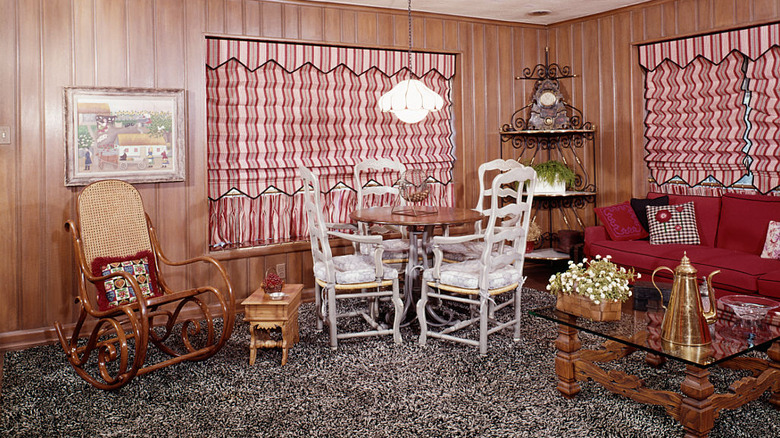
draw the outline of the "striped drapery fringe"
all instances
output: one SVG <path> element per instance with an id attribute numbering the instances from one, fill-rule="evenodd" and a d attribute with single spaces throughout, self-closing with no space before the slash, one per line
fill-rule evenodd
<path id="1" fill-rule="evenodd" d="M 445 107 L 417 124 L 408 125 L 379 110 L 376 101 L 399 81 L 410 77 L 405 56 L 399 57 L 397 51 L 264 42 L 207 39 L 207 79 L 208 195 L 210 199 L 210 244 L 214 246 L 280 242 L 303 238 L 307 235 L 298 192 L 302 189 L 296 168 L 302 164 L 318 175 L 325 198 L 326 221 L 346 222 L 354 204 L 353 166 L 369 158 L 388 158 L 403 162 L 408 169 L 421 169 L 442 185 L 440 202 L 451 206 L 454 196 L 449 186 L 455 157 L 451 119 L 451 78 L 454 73 L 454 55 L 416 53 L 413 65 L 425 84 L 445 99 Z"/>
<path id="2" fill-rule="evenodd" d="M 704 183 L 701 191 L 714 193 L 718 184 L 729 191 L 751 190 L 745 188 L 746 181 L 752 181 L 755 190 L 765 194 L 780 186 L 780 163 L 778 145 L 780 129 L 780 102 L 778 88 L 780 73 L 780 23 L 639 46 L 639 63 L 646 69 L 645 88 L 646 107 L 645 130 L 647 154 L 645 158 L 652 177 L 660 186 L 670 183 L 670 190 L 683 190 L 687 193 L 694 193 L 692 188 Z"/>

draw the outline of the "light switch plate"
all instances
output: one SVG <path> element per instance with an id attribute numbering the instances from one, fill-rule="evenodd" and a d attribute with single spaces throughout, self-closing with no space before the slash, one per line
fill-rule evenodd
<path id="1" fill-rule="evenodd" d="M 10 127 L 8 126 L 0 126 L 0 144 L 10 144 L 11 142 L 10 133 L 11 135 Z"/>

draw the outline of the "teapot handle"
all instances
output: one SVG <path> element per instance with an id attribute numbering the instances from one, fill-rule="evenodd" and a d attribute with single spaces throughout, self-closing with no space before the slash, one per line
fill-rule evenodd
<path id="1" fill-rule="evenodd" d="M 661 305 L 666 311 L 666 307 L 663 303 L 663 298 L 664 300 L 663 294 L 659 287 L 657 286 L 655 282 L 654 277 L 657 272 L 661 270 L 667 270 L 673 274 L 671 275 L 674 275 L 674 271 L 670 268 L 665 266 L 660 266 L 654 270 L 651 276 L 651 280 L 653 285 L 657 290 L 658 291 L 660 296 L 661 296 Z"/>
<path id="2" fill-rule="evenodd" d="M 710 303 L 710 310 L 704 313 L 704 317 L 708 324 L 712 324 L 717 321 L 717 313 L 716 298 L 714 289 L 712 285 L 712 277 L 722 271 L 717 270 L 710 273 L 706 280 L 707 282 L 707 288 L 708 296 Z"/>

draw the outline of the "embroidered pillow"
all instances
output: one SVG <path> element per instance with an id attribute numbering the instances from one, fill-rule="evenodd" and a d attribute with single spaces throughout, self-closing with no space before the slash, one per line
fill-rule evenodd
<path id="1" fill-rule="evenodd" d="M 631 198 L 630 203 L 638 219 L 644 230 L 649 231 L 649 226 L 648 224 L 646 207 L 650 205 L 657 206 L 663 205 L 664 206 L 669 204 L 669 199 L 668 194 L 660 197 L 651 199 L 643 199 Z"/>
<path id="2" fill-rule="evenodd" d="M 647 217 L 650 230 L 650 244 L 683 244 L 700 245 L 700 240 L 696 223 L 694 203 L 689 202 L 684 204 L 663 206 L 647 206 Z"/>
<path id="3" fill-rule="evenodd" d="M 627 201 L 623 203 L 607 207 L 594 208 L 594 210 L 600 221 L 607 231 L 611 239 L 615 241 L 636 240 L 647 237 L 647 233 L 642 227 L 634 211 Z"/>
<path id="4" fill-rule="evenodd" d="M 156 276 L 154 266 L 154 259 L 150 251 L 146 250 L 133 255 L 125 257 L 97 258 L 92 261 L 92 274 L 96 276 L 104 276 L 115 272 L 124 271 L 135 277 L 139 284 L 143 296 L 147 297 L 162 295 L 156 286 Z M 98 289 L 97 298 L 99 310 L 107 310 L 125 304 L 135 302 L 136 294 L 131 285 L 122 277 L 115 277 L 96 284 Z"/>
<path id="5" fill-rule="evenodd" d="M 761 256 L 763 258 L 780 259 L 780 222 L 774 221 L 770 221 L 768 227 L 766 238 Z"/>

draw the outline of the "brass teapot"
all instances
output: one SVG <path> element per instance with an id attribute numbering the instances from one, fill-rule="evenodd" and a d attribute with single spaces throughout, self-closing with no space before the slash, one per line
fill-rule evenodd
<path id="1" fill-rule="evenodd" d="M 720 270 L 712 272 L 706 279 L 710 306 L 710 311 L 704 312 L 702 301 L 697 282 L 697 271 L 691 264 L 686 252 L 680 263 L 674 271 L 666 266 L 660 266 L 654 270 L 651 279 L 654 286 L 658 290 L 663 302 L 663 294 L 656 284 L 654 278 L 655 274 L 661 270 L 668 270 L 674 275 L 674 279 L 668 306 L 664 306 L 665 313 L 661 327 L 661 338 L 665 345 L 671 347 L 678 347 L 707 346 L 712 344 L 711 336 L 708 324 L 714 323 L 717 318 L 715 295 L 711 280 Z"/>

